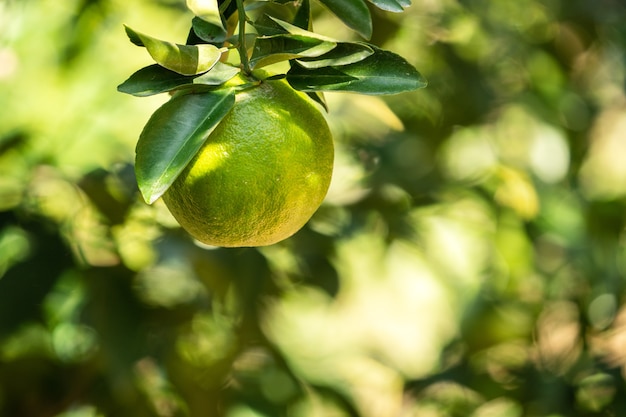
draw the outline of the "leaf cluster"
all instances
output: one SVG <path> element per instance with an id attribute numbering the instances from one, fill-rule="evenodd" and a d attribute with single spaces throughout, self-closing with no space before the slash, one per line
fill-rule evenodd
<path id="1" fill-rule="evenodd" d="M 137 146 L 136 168 L 138 184 L 146 202 L 152 203 L 164 193 L 200 148 L 204 141 L 234 104 L 236 91 L 255 84 L 263 77 L 285 78 L 292 88 L 304 92 L 325 107 L 323 92 L 348 92 L 372 95 L 395 94 L 422 88 L 427 84 L 420 73 L 401 56 L 366 42 L 345 42 L 315 33 L 312 28 L 311 0 L 286 1 L 282 0 L 259 1 L 229 0 L 187 0 L 187 6 L 193 14 L 190 31 L 184 45 L 156 38 L 127 27 L 126 32 L 131 42 L 146 49 L 155 63 L 137 71 L 118 87 L 118 91 L 141 97 L 168 92 L 174 97 L 155 113 L 144 128 Z M 365 0 L 319 0 L 348 26 L 367 39 L 372 34 L 372 19 Z M 391 12 L 400 12 L 410 5 L 410 0 L 370 0 L 372 5 Z M 238 75 L 249 83 L 227 83 Z M 185 97 L 190 93 L 204 93 L 206 98 Z M 233 50 L 238 52 L 238 59 L 233 59 Z"/>
<path id="2" fill-rule="evenodd" d="M 391 52 L 382 50 L 365 42 L 344 42 L 320 35 L 312 31 L 310 0 L 245 2 L 246 24 L 253 30 L 245 36 L 240 36 L 246 28 L 240 27 L 236 35 L 238 21 L 232 17 L 238 13 L 233 1 L 201 0 L 187 0 L 187 6 L 194 14 L 186 44 L 178 44 L 155 38 L 126 27 L 126 32 L 131 42 L 146 49 L 156 63 L 139 70 L 118 87 L 119 91 L 137 96 L 145 96 L 192 87 L 194 91 L 211 90 L 224 84 L 242 70 L 248 72 L 287 60 L 291 67 L 284 75 L 293 88 L 306 92 L 341 91 L 365 94 L 395 94 L 424 87 L 426 83 L 420 73 L 403 58 Z M 323 0 L 323 4 L 349 26 L 365 38 L 371 37 L 371 16 L 364 0 L 333 1 Z M 410 0 L 371 0 L 372 4 L 384 10 L 399 12 L 410 4 Z M 230 50 L 242 48 L 249 57 L 248 68 L 242 68 L 244 60 L 238 65 L 228 61 Z M 287 15 L 293 21 L 289 22 L 272 15 Z M 253 21 L 251 15 L 258 16 Z"/>

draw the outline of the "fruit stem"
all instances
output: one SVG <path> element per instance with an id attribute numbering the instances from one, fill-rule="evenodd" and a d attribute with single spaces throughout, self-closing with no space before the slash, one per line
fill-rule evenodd
<path id="1" fill-rule="evenodd" d="M 239 23 L 239 39 L 238 50 L 240 57 L 241 63 L 243 70 L 246 74 L 251 74 L 251 70 L 247 53 L 246 40 L 245 33 L 246 17 L 245 10 L 243 4 L 243 0 L 236 0 Z"/>

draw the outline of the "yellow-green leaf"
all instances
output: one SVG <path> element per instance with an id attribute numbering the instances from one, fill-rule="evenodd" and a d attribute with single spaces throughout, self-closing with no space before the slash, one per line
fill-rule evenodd
<path id="1" fill-rule="evenodd" d="M 183 75 L 195 75 L 203 73 L 211 69 L 218 61 L 221 56 L 221 51 L 216 46 L 208 44 L 192 45 L 182 45 L 160 40 L 144 34 L 135 31 L 129 27 L 125 27 L 127 34 L 134 44 L 145 46 L 152 58 L 160 65 L 170 70 Z"/>
<path id="2" fill-rule="evenodd" d="M 250 62 L 253 67 L 258 68 L 278 62 L 297 58 L 310 57 L 316 57 L 324 54 L 330 51 L 336 46 L 335 42 L 328 41 L 299 35 L 289 34 L 281 34 L 271 36 L 257 37 Z"/>
<path id="3" fill-rule="evenodd" d="M 205 21 L 210 23 L 223 29 L 223 24 L 220 15 L 219 8 L 217 0 L 187 0 L 187 7 L 198 17 Z"/>

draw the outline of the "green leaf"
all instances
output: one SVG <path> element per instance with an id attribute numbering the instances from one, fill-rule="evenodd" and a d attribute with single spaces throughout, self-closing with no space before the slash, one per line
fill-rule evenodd
<path id="1" fill-rule="evenodd" d="M 175 96 L 154 112 L 144 128 L 137 143 L 136 152 L 135 171 L 139 188 L 146 202 L 151 204 L 163 195 L 202 146 L 210 134 L 233 106 L 235 102 L 234 89 L 223 89 L 199 94 L 183 94 Z"/>
<path id="2" fill-rule="evenodd" d="M 322 92 L 315 91 L 317 92 L 307 92 L 306 94 L 313 100 L 318 103 L 323 107 L 326 112 L 328 112 L 328 104 L 327 106 L 326 100 Z"/>
<path id="3" fill-rule="evenodd" d="M 352 76 L 333 67 L 326 67 L 310 70 L 302 67 L 296 64 L 286 73 L 286 79 L 293 88 L 300 91 L 306 92 L 333 91 L 333 87 L 347 85 L 351 82 L 358 81 L 358 78 Z"/>
<path id="4" fill-rule="evenodd" d="M 210 70 L 218 61 L 221 56 L 221 51 L 213 45 L 206 44 L 194 45 L 181 45 L 163 41 L 135 31 L 128 27 L 125 27 L 129 38 L 132 42 L 138 45 L 145 46 L 152 57 L 158 64 L 170 70 L 183 75 L 196 75 Z"/>
<path id="5" fill-rule="evenodd" d="M 215 66 L 209 71 L 194 78 L 193 81 L 194 84 L 209 85 L 218 86 L 216 85 L 221 85 L 236 76 L 240 72 L 239 68 L 219 62 L 217 62 Z"/>
<path id="6" fill-rule="evenodd" d="M 118 91 L 140 97 L 143 97 L 171 91 L 187 85 L 200 85 L 217 86 L 222 84 L 234 77 L 240 71 L 238 68 L 218 62 L 210 71 L 198 76 L 185 76 L 162 67 L 157 64 L 142 68 L 129 77 L 126 81 L 118 86 Z"/>
<path id="7" fill-rule="evenodd" d="M 370 39 L 372 34 L 372 22 L 369 10 L 364 0 L 319 0 L 323 4 L 350 28 L 354 30 L 366 39 Z"/>
<path id="8" fill-rule="evenodd" d="M 311 24 L 311 15 L 310 0 L 302 0 L 300 5 L 297 10 L 294 18 L 293 23 L 296 26 L 306 30 L 311 30 L 312 25 Z"/>
<path id="9" fill-rule="evenodd" d="M 367 0 L 373 4 L 377 7 L 381 9 L 386 11 L 400 13 L 398 12 L 403 12 L 405 8 L 411 5 L 411 0 Z"/>
<path id="10" fill-rule="evenodd" d="M 306 68 L 318 68 L 333 65 L 347 65 L 361 60 L 369 56 L 374 52 L 370 47 L 363 43 L 349 42 L 340 42 L 333 39 L 301 28 L 292 24 L 270 16 L 271 20 L 288 32 L 288 34 L 275 35 L 271 37 L 260 37 L 262 43 L 264 39 L 279 39 L 283 38 L 292 40 L 296 39 L 303 40 L 315 45 L 314 39 L 325 42 L 326 47 L 330 48 L 331 44 L 336 46 L 319 55 L 319 50 L 315 49 L 303 52 L 305 45 L 301 45 L 293 44 L 288 46 L 277 43 L 272 44 L 271 48 L 266 45 L 261 45 L 265 50 L 255 51 L 259 59 L 269 55 L 275 54 L 274 59 L 267 61 L 272 63 L 288 59 L 297 59 Z M 253 52 L 253 62 L 255 57 Z"/>
<path id="11" fill-rule="evenodd" d="M 197 37 L 211 44 L 215 44 L 222 45 L 226 38 L 226 31 L 220 26 L 215 25 L 199 18 L 195 16 L 192 20 L 192 28 Z"/>
<path id="12" fill-rule="evenodd" d="M 333 39 L 311 31 L 303 29 L 297 26 L 282 20 L 269 16 L 271 20 L 278 24 L 281 27 L 290 34 L 323 41 L 334 42 L 338 42 Z"/>
<path id="13" fill-rule="evenodd" d="M 371 95 L 393 94 L 410 91 L 425 87 L 427 83 L 418 71 L 403 58 L 396 54 L 373 47 L 374 54 L 356 63 L 343 66 L 327 67 L 312 69 L 307 69 L 299 65 L 294 65 L 287 74 L 286 79 L 294 89 L 307 92 L 320 91 L 335 91 L 352 92 Z"/>
<path id="14" fill-rule="evenodd" d="M 373 49 L 366 44 L 360 43 L 355 43 L 341 42 L 332 50 L 320 56 L 313 58 L 306 58 L 298 59 L 297 62 L 302 66 L 308 69 L 319 68 L 327 66 L 340 66 L 355 63 L 366 58 L 374 53 Z"/>
<path id="15" fill-rule="evenodd" d="M 269 15 L 264 14 L 254 21 L 253 26 L 258 36 L 270 36 L 274 35 L 287 33 L 288 32 L 275 22 Z"/>
<path id="16" fill-rule="evenodd" d="M 143 68 L 131 75 L 128 79 L 118 86 L 118 91 L 140 97 L 144 97 L 169 91 L 181 85 L 189 84 L 193 81 L 193 77 L 182 75 L 164 68 L 157 64 L 154 64 Z"/>
<path id="17" fill-rule="evenodd" d="M 256 40 L 250 62 L 252 67 L 258 68 L 278 62 L 297 58 L 310 57 L 316 57 L 324 54 L 333 49 L 337 43 L 299 35 L 287 34 L 280 34 L 278 35 L 259 37 Z"/>
<path id="18" fill-rule="evenodd" d="M 136 45 L 141 47 L 145 47 L 145 46 L 142 40 L 139 36 L 138 33 L 126 26 L 125 25 L 125 30 L 128 37 L 131 42 Z"/>
<path id="19" fill-rule="evenodd" d="M 216 27 L 220 28 L 224 33 L 226 32 L 223 26 L 221 18 L 218 4 L 218 0 L 187 0 L 186 2 L 187 6 L 192 12 L 194 15 Z"/>

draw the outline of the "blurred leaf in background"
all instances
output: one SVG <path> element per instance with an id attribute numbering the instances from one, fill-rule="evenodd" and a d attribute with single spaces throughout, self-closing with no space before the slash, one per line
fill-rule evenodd
<path id="1" fill-rule="evenodd" d="M 335 175 L 327 200 L 302 232 L 282 243 L 265 248 L 229 250 L 200 246 L 181 231 L 162 204 L 144 205 L 138 194 L 131 164 L 139 131 L 164 98 L 134 98 L 118 94 L 115 87 L 149 58 L 126 41 L 122 24 L 184 44 L 190 16 L 183 1 L 47 0 L 9 0 L 0 4 L 0 395 L 0 416 L 223 416 L 230 417 L 403 416 L 585 416 L 626 414 L 624 278 L 626 274 L 626 170 L 621 157 L 626 149 L 625 32 L 626 7 L 620 1 L 461 0 L 417 0 L 400 15 L 372 9 L 373 43 L 406 57 L 430 80 L 428 89 L 383 98 L 327 93 L 330 120 L 337 146 Z M 317 32 L 343 40 L 354 36 L 322 5 L 312 2 Z"/>

